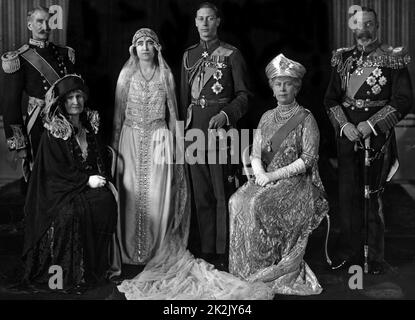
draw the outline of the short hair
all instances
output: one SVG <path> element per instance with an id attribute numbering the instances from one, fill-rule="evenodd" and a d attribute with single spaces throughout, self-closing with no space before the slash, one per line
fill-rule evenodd
<path id="1" fill-rule="evenodd" d="M 360 10 L 355 10 L 353 14 L 354 16 L 357 12 L 361 11 L 364 12 L 373 13 L 375 18 L 375 20 L 377 24 L 379 23 L 378 18 L 376 11 L 372 8 L 364 6 L 360 7 L 362 9 Z"/>
<path id="2" fill-rule="evenodd" d="M 204 2 L 200 4 L 197 9 L 196 12 L 203 8 L 208 8 L 212 9 L 217 17 L 220 17 L 220 13 L 218 7 L 212 3 L 210 2 Z"/>
<path id="3" fill-rule="evenodd" d="M 40 11 L 41 12 L 45 12 L 49 14 L 49 8 L 42 6 L 37 6 L 32 9 L 33 10 L 28 11 L 27 16 L 27 21 L 29 22 L 32 17 L 35 13 Z"/>

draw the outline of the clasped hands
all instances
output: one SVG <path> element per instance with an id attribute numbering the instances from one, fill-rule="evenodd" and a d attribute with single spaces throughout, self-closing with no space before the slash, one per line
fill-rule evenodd
<path id="1" fill-rule="evenodd" d="M 264 187 L 277 180 L 275 176 L 275 174 L 268 172 L 261 172 L 256 174 L 255 175 L 255 183 L 263 187 Z"/>
<path id="2" fill-rule="evenodd" d="M 351 123 L 350 122 L 346 124 L 343 130 L 344 135 L 352 142 L 356 142 L 360 140 L 361 139 L 366 139 L 372 132 L 372 130 L 370 126 L 367 121 L 361 121 L 357 126 L 357 127 Z"/>

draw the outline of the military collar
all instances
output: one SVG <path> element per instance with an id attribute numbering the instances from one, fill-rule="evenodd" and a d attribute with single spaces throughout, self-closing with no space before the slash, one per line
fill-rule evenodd
<path id="1" fill-rule="evenodd" d="M 41 49 L 48 47 L 49 43 L 49 41 L 45 40 L 36 40 L 32 38 L 29 39 L 29 44 L 35 46 L 39 48 L 43 48 Z"/>
<path id="2" fill-rule="evenodd" d="M 369 53 L 373 51 L 379 47 L 380 45 L 380 43 L 378 39 L 376 39 L 376 40 L 369 44 L 368 46 L 364 47 L 358 44 L 356 44 L 356 46 L 357 50 L 365 53 Z"/>
<path id="3" fill-rule="evenodd" d="M 208 41 L 200 40 L 200 44 L 204 50 L 210 51 L 212 47 L 217 47 L 217 44 L 218 46 L 220 42 L 219 38 L 216 37 L 215 39 L 209 40 Z"/>

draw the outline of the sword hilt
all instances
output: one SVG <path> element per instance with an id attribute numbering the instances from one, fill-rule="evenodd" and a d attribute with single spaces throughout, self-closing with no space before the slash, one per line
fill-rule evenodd
<path id="1" fill-rule="evenodd" d="M 368 274 L 369 270 L 368 269 L 368 245 L 364 245 L 364 273 L 367 274 Z"/>

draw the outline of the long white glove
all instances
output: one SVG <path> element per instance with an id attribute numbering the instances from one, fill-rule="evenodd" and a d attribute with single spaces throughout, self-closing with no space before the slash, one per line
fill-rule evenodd
<path id="1" fill-rule="evenodd" d="M 286 179 L 302 173 L 306 172 L 306 166 L 303 160 L 299 158 L 292 163 L 284 167 L 278 169 L 272 172 L 265 172 L 260 162 L 255 162 L 259 159 L 253 159 L 252 164 L 254 171 L 257 184 L 261 186 L 265 186 L 271 183 L 282 179 Z"/>
<path id="2" fill-rule="evenodd" d="M 304 162 L 301 158 L 299 158 L 290 164 L 284 167 L 278 169 L 273 172 L 271 172 L 271 180 L 274 181 L 285 179 L 301 174 L 306 172 L 306 166 Z"/>

